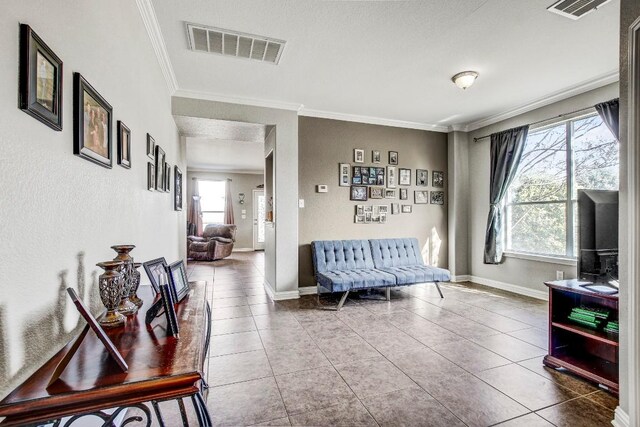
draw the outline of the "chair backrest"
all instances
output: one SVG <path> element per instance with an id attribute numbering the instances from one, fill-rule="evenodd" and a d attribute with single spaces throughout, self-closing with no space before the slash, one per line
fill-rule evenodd
<path id="1" fill-rule="evenodd" d="M 360 269 L 368 268 L 373 269 L 374 265 L 370 247 L 368 240 L 328 240 L 324 241 L 314 241 L 311 243 L 312 249 L 312 255 L 315 273 L 320 273 L 328 271 Z"/>
<path id="2" fill-rule="evenodd" d="M 375 268 L 383 268 L 414 265 L 424 265 L 419 244 L 417 238 L 398 238 L 396 239 L 375 239 L 369 240 Z"/>
<path id="3" fill-rule="evenodd" d="M 221 237 L 231 239 L 235 241 L 237 226 L 233 224 L 208 224 L 205 228 L 203 232 L 203 238 L 208 239 L 214 237 Z"/>

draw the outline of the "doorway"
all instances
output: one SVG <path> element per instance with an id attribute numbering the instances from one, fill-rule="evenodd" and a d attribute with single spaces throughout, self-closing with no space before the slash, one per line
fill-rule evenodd
<path id="1" fill-rule="evenodd" d="M 253 190 L 253 250 L 264 250 L 265 246 L 265 197 L 264 190 Z"/>

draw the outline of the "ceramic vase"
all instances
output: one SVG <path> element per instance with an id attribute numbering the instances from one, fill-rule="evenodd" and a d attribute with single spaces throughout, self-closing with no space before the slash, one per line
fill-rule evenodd
<path id="1" fill-rule="evenodd" d="M 99 321 L 102 326 L 108 328 L 123 325 L 126 317 L 117 311 L 118 307 L 122 297 L 122 291 L 123 275 L 121 271 L 123 261 L 107 261 L 95 264 L 106 271 L 99 276 L 99 291 L 102 302 L 108 311 L 105 314 Z"/>
<path id="2" fill-rule="evenodd" d="M 133 268 L 132 283 L 129 298 L 137 307 L 141 307 L 144 301 L 137 296 L 137 291 L 140 284 L 141 274 L 138 270 L 139 267 L 142 266 L 142 263 L 133 263 Z"/>
<path id="3" fill-rule="evenodd" d="M 130 300 L 131 289 L 133 284 L 133 273 L 134 269 L 133 264 L 133 259 L 128 253 L 136 247 L 133 245 L 115 245 L 111 247 L 119 254 L 114 259 L 114 261 L 123 261 L 122 270 L 123 276 L 122 298 L 118 308 L 118 311 L 126 316 L 135 314 L 138 310 L 138 306 Z"/>

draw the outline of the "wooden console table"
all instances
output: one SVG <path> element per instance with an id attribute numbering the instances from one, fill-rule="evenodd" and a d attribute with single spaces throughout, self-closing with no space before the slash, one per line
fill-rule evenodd
<path id="1" fill-rule="evenodd" d="M 57 364 L 71 348 L 72 342 L 68 344 L 4 399 L 0 403 L 0 417 L 6 417 L 1 426 L 29 425 L 51 422 L 57 427 L 63 417 L 72 416 L 65 426 L 84 416 L 99 416 L 107 426 L 115 416 L 128 408 L 137 408 L 147 416 L 147 426 L 153 423 L 152 409 L 159 425 L 165 425 L 158 402 L 177 399 L 183 421 L 186 425 L 186 413 L 183 399 L 191 400 L 200 425 L 211 426 L 211 421 L 202 392 L 206 390 L 206 357 L 208 349 L 210 330 L 210 309 L 206 300 L 207 282 L 190 282 L 190 294 L 176 308 L 180 329 L 180 338 L 167 337 L 165 316 L 157 317 L 150 326 L 145 324 L 145 314 L 155 298 L 149 286 L 141 286 L 138 293 L 144 303 L 137 315 L 128 317 L 123 328 L 106 329 L 107 334 L 128 364 L 129 370 L 125 373 L 120 371 L 94 333 L 89 331 L 59 379 L 47 390 L 47 385 Z M 114 408 L 116 413 L 107 414 L 102 410 Z"/>
<path id="2" fill-rule="evenodd" d="M 544 357 L 543 363 L 547 366 L 553 368 L 564 368 L 575 374 L 605 387 L 615 394 L 619 394 L 619 340 L 617 334 L 608 333 L 601 329 L 593 329 L 573 323 L 567 319 L 574 307 L 586 306 L 607 309 L 610 313 L 610 320 L 618 321 L 618 294 L 600 294 L 580 286 L 581 282 L 575 280 L 544 282 L 549 289 L 549 344 L 548 355 Z"/>

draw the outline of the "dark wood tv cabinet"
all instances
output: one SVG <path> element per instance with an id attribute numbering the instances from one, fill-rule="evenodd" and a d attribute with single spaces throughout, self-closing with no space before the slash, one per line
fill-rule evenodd
<path id="1" fill-rule="evenodd" d="M 73 341 L 68 344 L 0 402 L 0 417 L 5 417 L 0 426 L 35 425 L 50 422 L 59 427 L 61 418 L 72 416 L 64 425 L 83 425 L 82 417 L 100 418 L 105 425 L 112 425 L 110 419 L 130 408 L 136 408 L 136 413 L 145 413 L 147 425 L 165 425 L 158 402 L 174 400 L 184 421 L 186 416 L 185 403 L 193 405 L 198 424 L 208 426 L 212 424 L 205 402 L 207 358 L 210 330 L 210 307 L 206 300 L 207 282 L 191 282 L 189 295 L 175 307 L 180 329 L 179 339 L 167 335 L 165 316 L 158 317 L 149 325 L 145 324 L 145 315 L 155 298 L 150 286 L 141 286 L 138 292 L 144 303 L 137 314 L 128 317 L 124 327 L 104 329 L 129 366 L 128 372 L 122 372 L 114 361 L 108 357 L 106 349 L 93 332 L 89 331 L 57 381 L 47 389 L 47 385 L 57 365 L 72 348 Z M 103 412 L 107 409 L 115 409 L 116 415 Z M 124 420 L 123 426 L 133 420 Z"/>
<path id="2" fill-rule="evenodd" d="M 574 279 L 558 281 L 544 282 L 549 289 L 549 344 L 548 355 L 544 357 L 543 363 L 550 368 L 563 368 L 588 380 L 596 383 L 617 395 L 619 391 L 619 339 L 618 334 L 608 333 L 601 329 L 596 330 L 573 323 L 567 319 L 573 308 L 583 306 L 599 308 L 603 308 L 610 311 L 610 320 L 618 320 L 618 294 L 599 294 L 579 285 L 584 283 Z"/>

